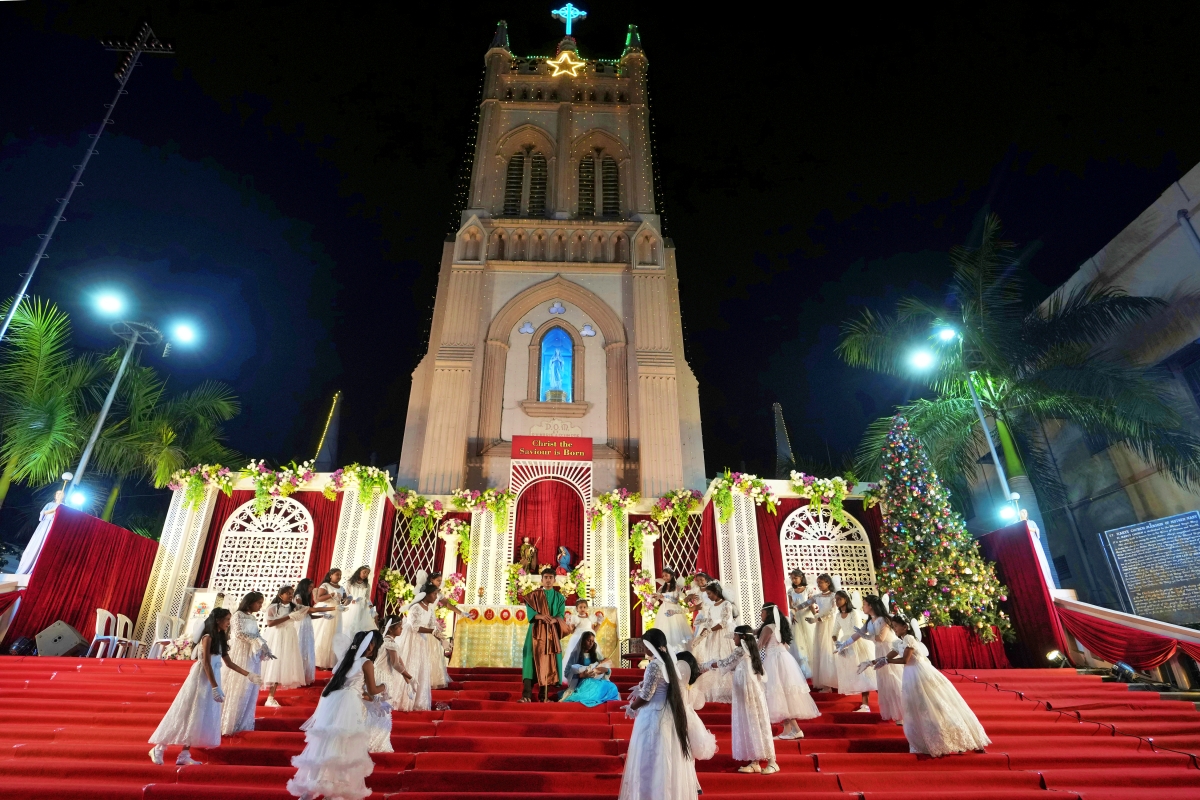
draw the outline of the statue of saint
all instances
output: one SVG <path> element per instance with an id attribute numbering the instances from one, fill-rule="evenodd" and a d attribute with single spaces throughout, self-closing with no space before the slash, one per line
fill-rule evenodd
<path id="1" fill-rule="evenodd" d="M 536 546 L 530 542 L 529 537 L 524 537 L 519 549 L 518 564 L 525 570 L 527 574 L 536 574 L 539 568 L 538 561 L 538 551 Z"/>
<path id="2" fill-rule="evenodd" d="M 565 361 L 562 357 L 560 350 L 555 349 L 549 363 L 550 390 L 561 391 L 564 389 L 563 383 L 565 375 Z"/>

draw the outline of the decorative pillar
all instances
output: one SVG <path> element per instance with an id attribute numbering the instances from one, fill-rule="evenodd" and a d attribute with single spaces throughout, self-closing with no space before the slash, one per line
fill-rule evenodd
<path id="1" fill-rule="evenodd" d="M 650 574 L 652 581 L 657 577 L 655 570 L 654 543 L 659 539 L 659 534 L 649 533 L 643 534 L 643 546 L 641 568 Z M 648 629 L 650 625 L 649 615 L 643 605 L 642 620 L 642 627 L 643 631 Z"/>
<path id="2" fill-rule="evenodd" d="M 482 605 L 502 605 L 507 603 L 507 567 L 512 561 L 510 541 L 507 530 L 496 527 L 493 511 L 486 509 L 472 512 L 471 521 L 470 540 L 471 559 L 466 568 L 466 590 L 467 602 Z M 511 506 L 508 511 L 511 518 L 513 511 Z"/>
<path id="3" fill-rule="evenodd" d="M 479 435 L 480 450 L 484 451 L 501 440 L 501 429 L 503 406 L 503 391 L 509 344 L 504 341 L 489 338 L 486 342 L 482 376 Z"/>
<path id="4" fill-rule="evenodd" d="M 673 351 L 670 326 L 669 287 L 663 268 L 653 267 L 633 270 L 633 297 L 635 325 L 638 391 L 639 445 L 641 492 L 646 497 L 659 496 L 683 483 L 682 445 L 679 421 L 679 406 L 675 356 Z"/>
<path id="5" fill-rule="evenodd" d="M 626 346 L 624 341 L 605 343 L 604 349 L 606 356 L 606 381 L 607 385 L 606 406 L 608 445 L 617 452 L 629 456 L 629 403 Z"/>
<path id="6" fill-rule="evenodd" d="M 739 624 L 754 624 L 764 601 L 755 505 L 751 499 L 739 493 L 733 493 L 733 514 L 728 523 L 721 523 L 718 515 L 716 520 L 720 574 L 726 597 L 736 603 L 740 613 Z"/>
<path id="7" fill-rule="evenodd" d="M 441 570 L 443 577 L 443 586 L 447 577 L 456 571 L 457 556 L 461 535 L 454 531 L 447 531 L 443 526 L 437 535 L 445 542 L 443 565 Z M 447 615 L 445 632 L 448 637 L 453 635 L 457 615 L 452 613 Z M 465 599 L 464 604 L 471 602 L 469 593 Z"/>
<path id="8" fill-rule="evenodd" d="M 360 500 L 360 490 L 356 484 L 346 488 L 340 512 L 337 531 L 332 556 L 331 567 L 340 569 L 348 576 L 357 568 L 367 566 L 374 570 L 385 503 L 392 502 L 386 494 L 379 493 L 366 506 Z"/>
<path id="9" fill-rule="evenodd" d="M 613 607 L 617 609 L 618 636 L 623 640 L 631 636 L 628 567 L 628 516 L 624 516 L 624 523 L 618 526 L 615 516 L 610 514 L 602 517 L 593 529 L 591 522 L 586 522 L 584 555 L 583 560 L 592 568 L 592 579 L 590 583 L 589 601 L 593 607 Z"/>

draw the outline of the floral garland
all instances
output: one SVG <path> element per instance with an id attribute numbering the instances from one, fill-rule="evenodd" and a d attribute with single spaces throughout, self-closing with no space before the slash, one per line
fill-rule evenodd
<path id="1" fill-rule="evenodd" d="M 371 504 L 378 495 L 386 494 L 391 483 L 390 473 L 372 466 L 367 466 L 355 463 L 331 473 L 329 482 L 323 490 L 324 496 L 330 500 L 335 500 L 337 494 L 352 486 L 357 486 L 359 502 L 365 506 Z"/>
<path id="2" fill-rule="evenodd" d="M 469 563 L 470 557 L 470 531 L 471 527 L 469 523 L 456 518 L 452 518 L 444 521 L 441 525 L 441 535 L 443 539 L 454 535 L 458 535 L 458 553 L 464 563 Z"/>
<path id="3" fill-rule="evenodd" d="M 298 465 L 293 461 L 279 470 L 273 470 L 267 466 L 265 460 L 251 460 L 241 473 L 241 477 L 252 480 L 255 493 L 255 501 L 254 514 L 259 517 L 270 508 L 275 499 L 281 497 L 285 498 L 297 491 L 301 484 L 310 481 L 315 477 L 310 460 Z"/>
<path id="4" fill-rule="evenodd" d="M 604 517 L 611 515 L 615 518 L 618 528 L 623 526 L 625 516 L 637 505 L 641 497 L 640 493 L 634 492 L 632 493 L 622 487 L 599 495 L 593 500 L 593 507 L 589 513 L 593 532 L 597 528 Z"/>
<path id="5" fill-rule="evenodd" d="M 661 597 L 658 593 L 658 588 L 653 576 L 649 571 L 641 569 L 633 569 L 630 574 L 630 583 L 637 599 L 632 610 L 636 611 L 637 607 L 641 605 L 645 618 L 652 624 L 661 603 Z"/>
<path id="6" fill-rule="evenodd" d="M 719 511 L 719 520 L 723 525 L 731 519 L 733 512 L 733 492 L 735 491 L 749 498 L 757 505 L 766 504 L 769 513 L 776 514 L 778 498 L 773 491 L 763 480 L 752 474 L 731 471 L 727 468 L 724 473 L 716 479 L 713 500 Z"/>
<path id="7" fill-rule="evenodd" d="M 212 485 L 229 497 L 232 493 L 235 479 L 231 470 L 219 464 L 211 465 L 196 465 L 189 469 L 180 469 L 173 473 L 167 487 L 174 491 L 184 489 L 183 505 L 185 509 L 198 509 L 204 501 L 207 488 Z"/>
<path id="8" fill-rule="evenodd" d="M 644 550 L 644 537 L 648 534 L 655 535 L 659 535 L 659 528 L 654 522 L 648 521 L 640 521 L 631 528 L 629 536 L 630 547 L 634 557 L 635 562 L 640 564 L 642 562 Z"/>
<path id="9" fill-rule="evenodd" d="M 581 562 L 567 573 L 567 579 L 566 586 L 574 586 L 576 597 L 587 599 L 588 586 L 592 579 L 592 571 L 589 565 L 585 562 Z M 561 567 L 555 572 L 562 572 Z M 556 584 L 558 577 L 556 574 Z"/>
<path id="10" fill-rule="evenodd" d="M 160 660 L 177 660 L 186 661 L 192 659 L 193 651 L 195 645 L 191 640 L 189 635 L 185 633 L 169 644 L 165 646 L 161 652 Z"/>
<path id="11" fill-rule="evenodd" d="M 452 573 L 444 577 L 440 593 L 447 601 L 448 606 L 458 606 L 465 601 L 466 593 L 465 589 L 466 579 L 462 573 Z M 438 618 L 443 620 L 454 613 L 452 607 L 443 607 L 439 605 L 435 613 Z"/>
<path id="12" fill-rule="evenodd" d="M 507 526 L 507 517 L 509 504 L 516 501 L 516 494 L 507 490 L 489 489 L 482 492 L 476 490 L 458 489 L 452 493 L 452 502 L 456 508 L 472 512 L 481 512 L 485 509 L 492 511 L 494 518 L 494 525 L 497 530 L 504 530 Z"/>
<path id="13" fill-rule="evenodd" d="M 818 514 L 827 502 L 831 517 L 836 524 L 844 526 L 848 525 L 849 521 L 843 507 L 844 499 L 850 494 L 855 483 L 853 475 L 827 479 L 792 471 L 789 484 L 792 491 L 801 497 L 807 498 Z"/>
<path id="14" fill-rule="evenodd" d="M 520 564 L 509 564 L 506 571 L 507 575 L 506 597 L 508 605 L 524 602 L 524 597 L 541 586 L 541 572 L 528 573 Z M 573 593 L 580 597 L 586 598 L 587 587 L 592 578 L 591 567 L 582 562 L 573 569 L 568 571 L 560 567 L 555 570 L 554 584 L 566 597 Z"/>
<path id="15" fill-rule="evenodd" d="M 401 487 L 396 490 L 395 505 L 398 511 L 410 521 L 409 536 L 411 543 L 417 544 L 428 529 L 435 529 L 438 521 L 444 517 L 447 511 L 441 501 L 429 499 L 408 488 Z"/>
<path id="16" fill-rule="evenodd" d="M 703 495 L 700 491 L 683 488 L 668 492 L 657 500 L 651 510 L 652 519 L 657 523 L 661 524 L 670 519 L 675 519 L 677 535 L 682 535 L 686 528 L 689 514 L 700 510 Z"/>
<path id="17" fill-rule="evenodd" d="M 386 602 L 389 607 L 402 607 L 410 602 L 415 595 L 415 589 L 398 570 L 390 569 L 382 569 L 379 575 L 379 580 L 386 586 Z"/>

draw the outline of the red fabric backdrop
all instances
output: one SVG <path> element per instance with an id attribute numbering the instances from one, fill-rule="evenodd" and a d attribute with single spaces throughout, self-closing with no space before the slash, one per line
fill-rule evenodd
<path id="1" fill-rule="evenodd" d="M 1200 647 L 1179 642 L 1174 639 L 1138 630 L 1090 615 L 1061 608 L 1056 608 L 1058 618 L 1077 640 L 1096 656 L 1112 663 L 1122 661 L 1140 670 L 1153 669 L 1168 661 L 1175 652 L 1177 645 L 1190 655 L 1194 652 L 1200 655 Z M 1067 649 L 1061 648 L 1065 655 Z"/>
<path id="2" fill-rule="evenodd" d="M 981 551 L 985 557 L 995 562 L 997 577 L 1008 589 L 1007 601 L 1002 604 L 1010 615 L 1017 639 L 1006 647 L 1014 666 L 1024 668 L 1037 668 L 1049 666 L 1045 655 L 1055 649 L 1065 655 L 1069 654 L 1066 637 L 1040 566 L 1028 526 L 1024 521 L 979 537 Z"/>
<path id="3" fill-rule="evenodd" d="M 715 505 L 710 502 L 703 509 L 701 521 L 700 543 L 697 558 L 697 570 L 702 571 L 711 577 L 719 580 L 720 576 L 719 558 L 716 529 Z"/>
<path id="4" fill-rule="evenodd" d="M 157 542 L 63 505 L 58 510 L 7 638 L 10 642 L 22 636 L 32 637 L 59 619 L 71 625 L 90 641 L 95 628 L 95 609 L 103 608 L 114 614 L 123 614 L 136 622 L 158 547 Z"/>
<path id="5" fill-rule="evenodd" d="M 946 626 L 927 629 L 923 631 L 924 641 L 930 652 L 930 659 L 934 666 L 943 669 L 980 669 L 1011 668 L 1003 643 L 999 637 L 988 643 L 984 643 L 964 626 Z"/>
<path id="6" fill-rule="evenodd" d="M 783 610 L 788 609 L 787 596 L 787 578 L 780 541 L 780 532 L 786 517 L 799 508 L 808 505 L 809 500 L 800 498 L 782 498 L 777 505 L 775 514 L 769 513 L 765 504 L 756 507 L 756 522 L 764 598 L 764 602 L 773 603 Z M 758 618 L 758 609 L 754 609 L 751 616 L 756 622 Z"/>
<path id="7" fill-rule="evenodd" d="M 389 567 L 394 532 L 396 509 L 393 503 L 389 501 L 385 505 L 378 546 L 373 567 L 372 579 L 373 585 L 372 602 L 380 612 L 385 608 L 386 590 L 379 579 L 380 572 Z"/>
<path id="8" fill-rule="evenodd" d="M 539 563 L 556 565 L 556 553 L 558 545 L 564 545 L 572 552 L 574 562 L 582 557 L 585 516 L 583 504 L 577 492 L 564 482 L 553 479 L 542 479 L 534 483 L 523 491 L 516 505 L 516 521 L 513 560 L 517 559 L 520 546 L 526 536 L 537 546 Z"/>

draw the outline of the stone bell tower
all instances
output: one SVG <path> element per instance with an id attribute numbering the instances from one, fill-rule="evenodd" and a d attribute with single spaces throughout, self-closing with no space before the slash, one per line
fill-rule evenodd
<path id="1" fill-rule="evenodd" d="M 562 39 L 553 55 L 515 55 L 502 20 L 484 57 L 486 69 L 468 202 L 457 231 L 444 245 L 428 352 L 414 372 L 398 480 L 425 493 L 446 493 L 456 488 L 506 485 L 512 435 L 541 434 L 592 438 L 596 491 L 622 486 L 653 498 L 674 487 L 704 488 L 705 481 L 697 382 L 684 356 L 674 244 L 663 236 L 655 206 L 647 92 L 648 63 L 636 26 L 630 25 L 619 59 L 593 58 L 570 34 Z M 584 15 L 569 4 L 555 15 L 567 23 Z"/>

